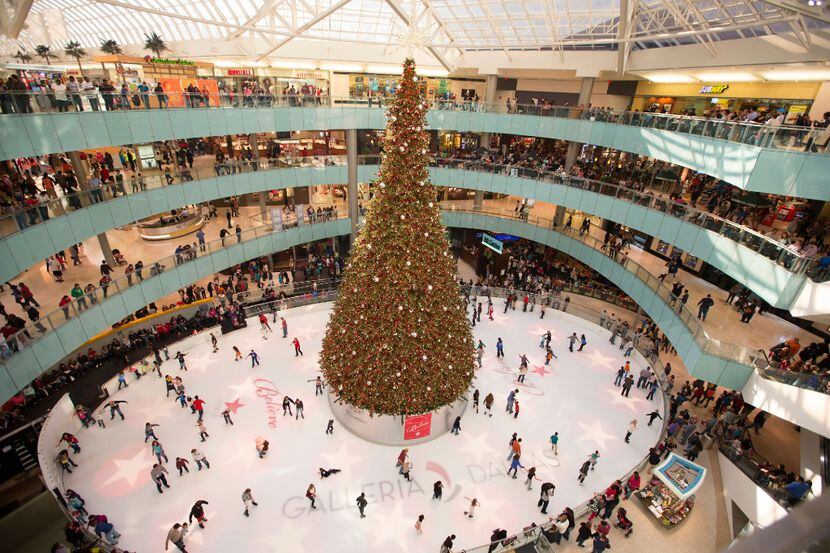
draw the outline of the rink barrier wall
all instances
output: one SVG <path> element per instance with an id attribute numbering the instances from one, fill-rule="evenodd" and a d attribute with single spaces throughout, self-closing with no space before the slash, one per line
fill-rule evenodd
<path id="1" fill-rule="evenodd" d="M 566 110 L 560 118 L 554 112 L 546 116 L 517 113 L 431 109 L 427 115 L 428 129 L 447 131 L 501 133 L 564 140 L 600 146 L 651 157 L 703 172 L 746 190 L 830 201 L 830 191 L 824 184 L 824 176 L 830 172 L 830 156 L 810 154 L 798 149 L 773 149 L 706 136 L 637 125 L 612 123 L 589 118 L 575 118 Z M 304 107 L 270 106 L 244 108 L 131 110 L 0 115 L 0 160 L 113 146 L 139 144 L 176 139 L 268 132 L 323 131 L 334 129 L 384 129 L 386 125 L 385 109 L 342 104 L 333 106 Z"/>
<path id="2" fill-rule="evenodd" d="M 674 215 L 667 209 L 661 210 L 641 205 L 636 201 L 602 192 L 601 185 L 613 189 L 613 185 L 582 179 L 565 179 L 553 173 L 545 173 L 545 178 L 506 172 L 507 166 L 470 165 L 473 170 L 441 166 L 429 167 L 430 180 L 437 185 L 513 195 L 580 211 L 619 223 L 669 243 L 726 273 L 775 307 L 789 309 L 798 302 L 813 264 L 780 245 L 758 236 L 740 234 L 735 240 L 729 233 L 740 231 L 731 227 L 717 232 Z M 272 166 L 251 170 L 251 166 L 240 164 L 245 170 L 226 175 L 199 178 L 173 185 L 164 185 L 161 176 L 151 182 L 150 188 L 92 204 L 81 198 L 82 209 L 71 210 L 62 206 L 48 220 L 0 238 L 0 256 L 7 261 L 0 266 L 0 281 L 12 279 L 52 254 L 104 232 L 129 225 L 135 221 L 187 205 L 198 204 L 232 196 L 305 186 L 338 185 L 348 181 L 346 165 L 297 166 Z M 377 156 L 365 156 L 359 159 L 367 164 L 358 164 L 358 182 L 370 182 L 378 171 Z M 751 242 L 758 249 L 769 250 L 773 259 L 740 241 Z M 324 156 L 316 161 L 340 159 L 335 156 Z"/>
<path id="3" fill-rule="evenodd" d="M 110 325 L 123 319 L 137 310 L 196 281 L 250 259 L 316 240 L 348 235 L 351 231 L 350 218 L 340 218 L 282 229 L 266 226 L 249 229 L 243 233 L 244 240 L 237 244 L 235 238 L 228 237 L 226 246 L 179 265 L 166 261 L 170 266 L 156 276 L 150 276 L 151 264 L 145 265 L 146 276 L 142 282 L 137 282 L 120 290 L 111 283 L 111 292 L 106 300 L 99 297 L 98 303 L 64 321 L 62 313 L 58 313 L 58 324 L 52 330 L 39 336 L 18 352 L 4 360 L 0 366 L 0 401 L 5 401 L 29 384 L 32 380 Z M 40 318 L 45 325 L 46 314 Z"/>

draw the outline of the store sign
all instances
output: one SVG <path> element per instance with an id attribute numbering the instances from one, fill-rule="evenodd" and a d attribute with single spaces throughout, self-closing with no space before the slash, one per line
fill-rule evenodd
<path id="1" fill-rule="evenodd" d="M 705 85 L 700 88 L 699 94 L 719 94 L 725 92 L 729 88 L 729 84 L 723 84 L 719 85 Z"/>
<path id="2" fill-rule="evenodd" d="M 295 78 L 304 79 L 324 79 L 328 76 L 318 71 L 311 71 L 295 70 L 294 73 Z"/>
<path id="3" fill-rule="evenodd" d="M 485 247 L 489 248 L 499 254 L 502 254 L 503 250 L 503 242 L 485 233 L 482 233 L 482 243 Z"/>
<path id="4" fill-rule="evenodd" d="M 254 76 L 254 70 L 249 68 L 244 68 L 242 69 L 228 69 L 226 73 L 229 76 Z"/>
<path id="5" fill-rule="evenodd" d="M 192 66 L 197 65 L 193 61 L 178 59 L 156 58 L 148 55 L 143 59 L 148 63 L 167 65 L 175 65 Z"/>

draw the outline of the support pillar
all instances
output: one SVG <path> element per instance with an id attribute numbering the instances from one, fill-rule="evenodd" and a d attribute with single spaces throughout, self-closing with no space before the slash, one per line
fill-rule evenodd
<path id="1" fill-rule="evenodd" d="M 85 191 L 89 189 L 87 170 L 77 151 L 68 152 L 68 158 L 73 169 L 76 179 L 81 190 Z M 110 244 L 106 233 L 97 234 L 98 241 L 102 251 L 104 258 L 110 266 L 114 267 L 116 265 Z"/>
<path id="2" fill-rule="evenodd" d="M 226 135 L 226 147 L 228 151 L 228 157 L 233 159 L 234 155 L 233 143 L 233 139 L 232 135 Z"/>
<path id="3" fill-rule="evenodd" d="M 268 219 L 267 204 L 267 192 L 259 192 L 258 195 L 259 206 L 260 210 L 260 214 L 262 218 L 263 223 L 266 223 Z"/>
<path id="4" fill-rule="evenodd" d="M 97 238 L 104 258 L 111 267 L 115 268 L 117 265 L 106 233 L 97 234 Z"/>
<path id="5" fill-rule="evenodd" d="M 497 98 L 497 83 L 498 79 L 497 75 L 486 75 L 485 80 L 485 90 L 484 95 L 485 111 L 495 111 Z M 483 207 L 484 191 L 476 190 L 474 194 L 474 209 L 479 210 Z M 482 132 L 480 135 L 479 148 L 489 148 L 491 136 L 490 132 Z"/>
<path id="6" fill-rule="evenodd" d="M 358 167 L 357 144 L 357 136 L 356 129 L 349 129 L 345 130 L 346 142 L 347 168 L 348 181 L 347 179 L 347 198 L 348 212 L 351 222 L 351 227 L 350 244 L 353 244 L 357 234 L 359 214 L 358 193 Z"/>
<path id="7" fill-rule="evenodd" d="M 578 105 L 586 106 L 590 102 L 595 77 L 583 77 L 577 102 Z M 569 173 L 575 163 L 583 144 L 575 142 L 569 142 L 565 162 L 565 171 Z M 562 206 L 557 206 L 554 218 L 554 226 L 560 226 L 564 224 L 566 209 Z M 574 116 L 578 117 L 579 113 L 575 111 Z"/>
<path id="8" fill-rule="evenodd" d="M 253 167 L 255 171 L 259 170 L 259 164 L 260 158 L 258 144 L 258 138 L 256 132 L 248 136 L 249 145 L 250 145 L 252 152 L 254 167 Z"/>

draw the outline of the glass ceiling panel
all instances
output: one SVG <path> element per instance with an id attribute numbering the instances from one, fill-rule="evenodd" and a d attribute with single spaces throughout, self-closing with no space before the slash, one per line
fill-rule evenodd
<path id="1" fill-rule="evenodd" d="M 126 46 L 143 44 L 145 33 L 156 32 L 169 42 L 176 40 L 220 40 L 234 33 L 246 39 L 255 28 L 286 33 L 295 32 L 337 4 L 338 0 L 119 0 L 119 6 L 100 3 L 96 0 L 34 0 L 28 24 L 33 25 L 38 14 L 57 13 L 61 29 L 25 29 L 17 42 L 0 38 L 0 51 L 7 54 L 23 48 L 32 50 L 36 42 L 55 36 L 54 50 L 62 49 L 67 36 L 79 41 L 86 48 L 97 48 L 102 40 L 115 39 Z M 419 26 L 430 36 L 434 46 L 476 50 L 515 48 L 527 49 L 574 48 L 616 48 L 620 0 L 388 0 L 398 4 L 406 15 L 415 10 Z M 765 2 L 741 0 L 628 0 L 636 3 L 632 34 L 637 49 L 700 42 L 699 36 L 665 37 L 666 33 L 675 34 L 707 27 L 719 27 L 712 39 L 722 40 L 791 32 L 788 21 L 793 15 Z M 305 37 L 393 46 L 404 25 L 386 0 L 352 0 L 301 32 Z M 830 26 L 810 18 L 804 20 L 812 32 L 826 32 Z M 273 2 L 272 13 L 268 13 L 269 2 Z M 276 42 L 282 36 L 272 35 Z"/>

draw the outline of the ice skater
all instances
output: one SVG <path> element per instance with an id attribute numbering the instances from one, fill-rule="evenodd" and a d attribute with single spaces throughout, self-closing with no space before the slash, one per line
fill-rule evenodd
<path id="1" fill-rule="evenodd" d="M 315 504 L 317 495 L 316 492 L 316 488 L 312 482 L 308 487 L 306 492 L 306 496 L 309 500 L 311 504 L 311 509 L 317 509 Z"/>
<path id="2" fill-rule="evenodd" d="M 357 497 L 356 502 L 360 514 L 360 518 L 365 518 L 365 508 L 368 503 L 365 497 L 365 492 L 363 492 Z"/>
<path id="3" fill-rule="evenodd" d="M 323 479 L 327 478 L 332 475 L 342 472 L 341 469 L 334 468 L 328 469 L 324 469 L 322 467 L 318 468 L 318 469 L 321 479 Z"/>
<path id="4" fill-rule="evenodd" d="M 573 349 L 574 345 L 579 339 L 576 334 L 575 332 L 568 338 L 569 344 L 569 351 L 572 352 L 575 350 Z"/>
<path id="5" fill-rule="evenodd" d="M 656 408 L 655 410 L 647 414 L 649 418 L 647 425 L 648 426 L 652 426 L 654 420 L 658 418 L 662 420 L 663 418 L 660 414 Z"/>
<path id="6" fill-rule="evenodd" d="M 258 503 L 253 499 L 252 492 L 250 488 L 246 488 L 243 492 L 242 496 L 242 500 L 245 508 L 243 513 L 247 518 L 249 515 L 249 509 L 250 505 L 258 506 Z"/>
<path id="7" fill-rule="evenodd" d="M 235 358 L 234 360 L 237 362 L 241 359 L 243 358 L 243 357 L 240 350 L 239 350 L 237 346 L 232 346 L 232 348 L 234 352 Z"/>
<path id="8" fill-rule="evenodd" d="M 408 458 L 408 454 L 409 450 L 408 448 L 403 448 L 399 454 L 397 458 L 396 464 L 395 466 L 399 468 L 399 474 L 403 474 L 403 467 Z"/>
<path id="9" fill-rule="evenodd" d="M 558 449 L 559 437 L 558 432 L 554 432 L 554 434 L 550 436 L 551 450 L 552 451 L 554 455 L 558 455 Z"/>
<path id="10" fill-rule="evenodd" d="M 79 465 L 74 462 L 71 458 L 67 450 L 63 448 L 59 453 L 56 459 L 59 464 L 60 464 L 62 471 L 65 471 L 71 474 L 72 470 L 68 466 L 78 467 Z"/>
<path id="11" fill-rule="evenodd" d="M 295 352 L 295 357 L 299 356 L 303 356 L 303 353 L 301 349 L 300 343 L 297 337 L 295 337 L 292 342 Z"/>
<path id="12" fill-rule="evenodd" d="M 513 413 L 513 409 L 514 403 L 516 399 L 516 395 L 519 393 L 519 389 L 514 389 L 508 394 L 506 403 L 506 407 L 505 411 L 511 414 Z"/>
<path id="13" fill-rule="evenodd" d="M 470 505 L 467 511 L 464 511 L 464 515 L 469 518 L 473 518 L 475 513 L 476 508 L 481 506 L 476 497 L 471 499 L 466 497 L 464 498 L 470 501 Z"/>
<path id="14" fill-rule="evenodd" d="M 174 356 L 179 362 L 179 369 L 185 371 L 187 371 L 186 363 L 185 360 L 186 354 L 184 354 L 179 351 L 177 351 L 175 356 Z"/>
<path id="15" fill-rule="evenodd" d="M 80 453 L 81 451 L 77 437 L 70 433 L 64 432 L 62 435 L 58 445 L 62 442 L 66 442 L 67 444 L 73 451 L 76 454 Z"/>
<path id="16" fill-rule="evenodd" d="M 327 425 L 326 429 L 325 434 L 333 434 L 334 426 L 334 419 L 329 419 Z"/>
<path id="17" fill-rule="evenodd" d="M 175 462 L 175 466 L 179 472 L 180 478 L 184 472 L 189 473 L 188 465 L 188 461 L 185 459 L 180 457 L 176 457 Z"/>
<path id="18" fill-rule="evenodd" d="M 186 523 L 183 525 L 176 522 L 168 532 L 165 542 L 165 551 L 169 550 L 169 544 L 172 543 L 181 553 L 187 553 L 183 540 L 186 532 Z"/>
<path id="19" fill-rule="evenodd" d="M 461 429 L 461 417 L 457 416 L 453 424 L 451 429 L 451 433 L 458 435 Z"/>
<path id="20" fill-rule="evenodd" d="M 624 439 L 625 443 L 630 443 L 630 438 L 632 434 L 636 431 L 638 423 L 637 419 L 632 419 L 629 424 L 627 432 Z"/>
<path id="21" fill-rule="evenodd" d="M 582 464 L 579 470 L 578 480 L 580 485 L 582 485 L 588 473 L 591 468 L 591 459 L 589 458 Z"/>
<path id="22" fill-rule="evenodd" d="M 145 425 L 144 434 L 145 432 L 145 443 L 150 439 L 158 440 L 158 438 L 155 434 L 153 428 L 160 426 L 157 424 L 152 424 L 148 421 Z"/>
<path id="23" fill-rule="evenodd" d="M 422 527 L 423 525 L 424 518 L 425 518 L 423 514 L 422 514 L 418 516 L 418 517 L 415 524 L 415 528 L 416 532 L 418 535 L 422 535 L 423 531 Z"/>
<path id="24" fill-rule="evenodd" d="M 288 325 L 286 321 L 283 317 L 280 317 L 281 323 L 282 332 L 282 336 L 283 338 L 287 338 L 288 332 Z"/>
<path id="25" fill-rule="evenodd" d="M 129 402 L 122 400 L 110 400 L 106 405 L 110 411 L 111 419 L 112 421 L 117 413 L 123 421 L 125 418 L 123 412 L 121 411 L 120 404 L 125 404 Z"/>
<path id="26" fill-rule="evenodd" d="M 260 364 L 259 357 L 257 353 L 252 349 L 251 349 L 250 353 L 246 356 L 251 359 L 251 368 Z"/>
<path id="27" fill-rule="evenodd" d="M 304 409 L 304 404 L 300 398 L 294 398 L 295 412 L 296 410 L 295 420 L 298 420 L 300 417 L 305 418 L 303 413 Z"/>
<path id="28" fill-rule="evenodd" d="M 478 414 L 479 412 L 479 403 L 480 393 L 477 387 L 474 391 L 472 398 L 473 398 L 473 405 L 476 413 Z"/>
<path id="29" fill-rule="evenodd" d="M 218 352 L 218 341 L 215 335 L 211 332 L 210 335 L 211 342 L 213 350 L 212 352 L 214 353 Z"/>
<path id="30" fill-rule="evenodd" d="M 202 452 L 194 448 L 191 451 L 192 457 L 196 463 L 199 471 L 203 470 L 202 469 L 203 463 L 208 470 L 210 467 L 208 460 Z"/>
<path id="31" fill-rule="evenodd" d="M 504 356 L 504 348 L 503 341 L 501 337 L 499 337 L 496 344 L 497 358 L 503 358 Z"/>
<path id="32" fill-rule="evenodd" d="M 161 465 L 163 457 L 165 463 L 169 462 L 168 458 L 165 452 L 163 447 L 159 441 L 155 440 L 151 444 L 151 448 L 153 455 L 155 455 L 158 462 Z"/>
<path id="33" fill-rule="evenodd" d="M 291 398 L 286 395 L 283 400 L 282 404 L 283 410 L 283 414 L 285 417 L 286 413 L 290 416 L 293 416 L 292 408 L 291 407 L 294 402 Z"/>
<path id="34" fill-rule="evenodd" d="M 494 401 L 494 397 L 492 393 L 488 393 L 484 400 L 485 412 L 489 417 L 493 416 L 491 411 Z"/>
<path id="35" fill-rule="evenodd" d="M 587 344 L 587 340 L 585 334 L 581 334 L 580 339 L 580 346 L 577 351 L 582 352 L 584 348 Z"/>
<path id="36" fill-rule="evenodd" d="M 257 436 L 256 441 L 256 449 L 258 453 L 258 456 L 261 460 L 267 454 L 269 447 L 269 441 Z"/>
<path id="37" fill-rule="evenodd" d="M 204 529 L 205 527 L 204 523 L 208 520 L 205 515 L 203 506 L 208 504 L 208 502 L 204 500 L 197 500 L 191 509 L 188 522 L 192 523 L 195 517 L 200 528 Z"/>
<path id="38" fill-rule="evenodd" d="M 233 425 L 234 425 L 230 412 L 228 409 L 224 409 L 221 414 L 226 425 L 228 424 Z"/>
<path id="39" fill-rule="evenodd" d="M 198 428 L 200 437 L 202 442 L 205 442 L 207 437 L 209 437 L 206 427 L 203 420 L 198 420 L 196 426 Z"/>
<path id="40" fill-rule="evenodd" d="M 443 491 L 443 484 L 441 480 L 434 482 L 433 489 L 433 495 L 432 500 L 441 500 Z"/>
<path id="41" fill-rule="evenodd" d="M 594 450 L 596 451 L 589 455 L 590 465 L 590 469 L 591 471 L 595 470 L 595 467 L 600 457 L 598 450 Z"/>
<path id="42" fill-rule="evenodd" d="M 205 403 L 204 400 L 200 399 L 198 395 L 195 395 L 193 400 L 191 404 L 191 408 L 192 412 L 196 413 L 198 416 L 197 420 L 200 421 L 203 419 L 204 413 L 204 407 Z"/>
<path id="43" fill-rule="evenodd" d="M 517 474 L 518 468 L 525 468 L 520 461 L 521 455 L 517 453 L 513 455 L 511 462 L 510 467 L 507 472 L 509 476 L 511 472 L 513 473 L 512 478 L 515 479 L 517 478 Z"/>
<path id="44" fill-rule="evenodd" d="M 322 376 L 318 376 L 312 381 L 314 381 L 315 385 L 315 397 L 318 395 L 323 395 L 324 382 L 323 381 L 321 377 Z M 312 380 L 307 380 L 311 383 Z"/>
<path id="45" fill-rule="evenodd" d="M 267 316 L 263 313 L 262 312 L 259 316 L 259 321 L 261 325 L 261 330 L 264 332 L 273 332 L 273 331 L 268 321 L 268 320 Z"/>
<path id="46" fill-rule="evenodd" d="M 530 467 L 527 471 L 525 483 L 529 492 L 532 488 L 532 483 L 534 479 L 541 481 L 536 475 L 536 467 Z"/>
<path id="47" fill-rule="evenodd" d="M 168 474 L 167 469 L 163 466 L 159 464 L 154 464 L 150 472 L 151 478 L 156 485 L 159 494 L 163 493 L 162 485 L 166 488 L 170 488 L 165 475 Z"/>

